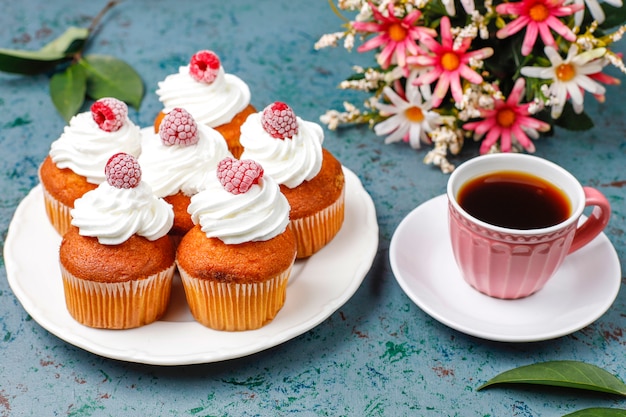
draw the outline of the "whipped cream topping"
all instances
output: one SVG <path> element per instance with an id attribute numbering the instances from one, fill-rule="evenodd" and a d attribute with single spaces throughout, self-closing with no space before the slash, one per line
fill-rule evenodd
<path id="1" fill-rule="evenodd" d="M 164 107 L 165 114 L 175 107 L 183 107 L 191 114 L 198 124 L 204 124 L 211 127 L 216 127 L 230 122 L 233 118 L 250 104 L 251 93 L 247 84 L 235 75 L 225 73 L 223 67 L 220 67 L 217 77 L 211 84 L 199 82 L 192 78 L 189 73 L 189 65 L 180 67 L 178 73 L 169 75 L 162 81 L 158 83 L 157 94 Z"/>
<path id="2" fill-rule="evenodd" d="M 285 197 L 280 191 L 277 183 L 270 177 L 265 175 L 245 193 L 235 195 L 225 190 L 214 171 L 212 180 L 208 181 L 204 190 L 191 197 L 191 202 L 188 209 L 194 223 L 199 225 L 208 238 L 218 238 L 227 244 L 237 244 L 253 241 L 266 241 L 284 232 L 289 222 L 289 215 L 290 207 Z"/>
<path id="3" fill-rule="evenodd" d="M 263 129 L 261 121 L 262 111 L 249 116 L 241 127 L 240 143 L 245 148 L 240 159 L 251 159 L 257 161 L 263 166 L 265 174 L 271 176 L 280 184 L 292 188 L 296 187 L 306 180 L 310 180 L 318 174 L 321 168 L 323 159 L 322 146 L 324 135 L 320 125 L 297 118 L 299 132 L 290 139 L 280 139 L 274 138 Z"/>
<path id="4" fill-rule="evenodd" d="M 59 138 L 51 144 L 50 157 L 57 167 L 70 169 L 75 173 L 84 177 L 90 183 L 99 184 L 105 181 L 104 168 L 109 158 L 115 153 L 122 152 L 130 154 L 136 157 L 141 154 L 141 137 L 140 128 L 127 118 L 119 130 L 112 132 L 108 132 L 101 130 L 93 119 L 91 112 L 83 112 L 73 117 Z"/>
<path id="5" fill-rule="evenodd" d="M 96 237 L 101 244 L 110 245 L 122 244 L 134 234 L 142 236 L 151 241 L 158 239 L 167 234 L 173 225 L 174 213 L 171 205 L 162 199 L 156 197 L 148 184 L 142 181 L 135 187 L 126 189 L 113 187 L 105 181 L 95 189 L 86 193 L 80 198 L 75 201 L 75 206 L 71 211 L 72 220 L 71 224 L 79 228 L 79 234 L 83 236 Z"/>
<path id="6" fill-rule="evenodd" d="M 189 146 L 179 145 L 166 146 L 162 141 L 159 134 L 154 133 L 152 129 L 146 129 L 142 143 L 142 152 L 138 160 L 142 169 L 142 181 L 149 183 L 157 197 L 164 197 L 175 194 L 181 191 L 188 196 L 192 196 L 201 190 L 209 177 L 215 175 L 215 170 L 219 161 L 227 157 L 232 157 L 225 140 L 221 134 L 212 128 L 198 124 L 198 143 Z"/>

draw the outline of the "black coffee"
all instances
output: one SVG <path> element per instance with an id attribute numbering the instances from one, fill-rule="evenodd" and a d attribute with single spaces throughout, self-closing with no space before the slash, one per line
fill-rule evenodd
<path id="1" fill-rule="evenodd" d="M 571 215 L 571 208 L 569 199 L 564 192 L 549 182 L 531 174 L 513 171 L 500 171 L 472 179 L 461 187 L 457 196 L 457 200 L 462 208 L 472 216 L 489 224 L 512 229 L 535 229 L 553 226 L 566 220 Z"/>

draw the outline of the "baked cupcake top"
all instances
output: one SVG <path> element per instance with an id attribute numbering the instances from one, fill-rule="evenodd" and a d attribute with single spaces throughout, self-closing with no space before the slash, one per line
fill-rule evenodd
<path id="1" fill-rule="evenodd" d="M 192 197 L 188 210 L 194 223 L 198 225 L 208 238 L 217 238 L 227 244 L 237 244 L 254 241 L 266 241 L 284 232 L 289 222 L 290 206 L 274 179 L 264 174 L 264 168 L 253 160 L 237 160 L 233 158 L 224 158 L 219 164 L 214 174 L 205 185 L 205 189 Z"/>
<path id="2" fill-rule="evenodd" d="M 133 235 L 141 236 L 151 241 L 157 240 L 167 234 L 173 224 L 174 213 L 171 205 L 154 195 L 149 184 L 141 180 L 141 169 L 136 159 L 131 154 L 119 153 L 112 156 L 105 165 L 105 175 L 107 180 L 75 201 L 75 205 L 71 212 L 72 219 L 71 224 L 78 227 L 80 235 L 98 238 L 99 243 L 106 245 L 117 245 L 126 241 Z"/>
<path id="3" fill-rule="evenodd" d="M 58 168 L 69 168 L 75 173 L 84 177 L 90 183 L 99 184 L 105 181 L 104 168 L 110 156 L 115 153 L 122 152 L 137 156 L 141 153 L 141 137 L 140 128 L 128 118 L 128 110 L 125 103 L 114 98 L 103 98 L 93 104 L 90 111 L 81 113 L 72 118 L 59 138 L 52 143 L 49 154 L 52 160 Z"/>
<path id="4" fill-rule="evenodd" d="M 263 167 L 267 175 L 271 176 L 278 183 L 294 189 L 303 182 L 310 180 L 318 174 L 322 165 L 322 146 L 324 135 L 321 126 L 315 123 L 303 120 L 295 115 L 293 111 L 287 104 L 280 102 L 274 102 L 262 111 L 249 116 L 241 127 L 240 142 L 244 148 L 241 158 L 258 161 Z"/>
<path id="5" fill-rule="evenodd" d="M 142 153 L 138 159 L 142 169 L 142 179 L 150 185 L 155 195 L 159 197 L 164 197 L 175 194 L 181 191 L 188 196 L 192 196 L 201 190 L 209 175 L 213 175 L 219 161 L 227 157 L 232 157 L 225 140 L 221 134 L 212 128 L 196 123 L 193 117 L 183 108 L 173 108 L 164 118 L 161 123 L 158 134 L 146 134 L 143 139 Z"/>
<path id="6" fill-rule="evenodd" d="M 251 94 L 248 85 L 235 75 L 225 73 L 218 56 L 211 51 L 204 50 L 198 52 L 192 56 L 189 65 L 181 66 L 178 73 L 169 75 L 162 81 L 158 83 L 156 93 L 164 107 L 163 112 L 167 113 L 175 107 L 182 107 L 192 114 L 197 123 L 213 127 L 219 126 L 230 122 L 234 116 L 246 108 L 250 103 Z"/>

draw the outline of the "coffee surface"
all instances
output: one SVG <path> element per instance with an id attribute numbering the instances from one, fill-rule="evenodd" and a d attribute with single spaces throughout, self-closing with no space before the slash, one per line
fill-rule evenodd
<path id="1" fill-rule="evenodd" d="M 457 196 L 457 200 L 462 208 L 472 216 L 487 223 L 505 228 L 525 230 L 543 228 L 558 224 L 569 218 L 571 211 L 571 207 L 569 199 L 561 189 L 546 180 L 527 173 L 512 171 L 499 171 L 475 178 L 470 180 L 461 187 Z"/>

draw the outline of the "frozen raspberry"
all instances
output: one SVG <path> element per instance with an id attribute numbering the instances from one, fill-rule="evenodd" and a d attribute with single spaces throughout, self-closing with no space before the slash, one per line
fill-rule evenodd
<path id="1" fill-rule="evenodd" d="M 207 50 L 202 50 L 193 55 L 190 60 L 189 71 L 192 78 L 199 82 L 210 84 L 214 82 L 217 77 L 220 66 L 220 59 L 214 52 Z"/>
<path id="2" fill-rule="evenodd" d="M 165 115 L 165 116 L 161 122 L 159 129 L 159 134 L 163 142 L 166 146 L 177 145 L 187 146 L 196 144 L 199 139 L 197 129 L 197 125 L 191 114 L 184 109 L 180 108 L 175 108 Z"/>
<path id="3" fill-rule="evenodd" d="M 233 194 L 241 194 L 247 192 L 252 185 L 258 183 L 263 174 L 263 169 L 261 165 L 252 160 L 239 160 L 229 157 L 219 161 L 217 169 L 217 176 L 220 182 L 226 190 Z"/>
<path id="4" fill-rule="evenodd" d="M 124 102 L 114 98 L 107 97 L 98 100 L 92 104 L 91 109 L 92 116 L 94 120 L 103 131 L 112 132 L 119 130 L 123 126 L 128 114 L 128 110 L 127 106 Z"/>
<path id="5" fill-rule="evenodd" d="M 123 153 L 117 153 L 109 159 L 105 167 L 105 175 L 108 183 L 112 186 L 118 188 L 133 188 L 137 186 L 141 179 L 141 170 L 136 158 L 129 154 Z"/>
<path id="6" fill-rule="evenodd" d="M 286 104 L 282 102 L 274 102 L 263 110 L 261 121 L 264 130 L 270 134 L 273 138 L 283 139 L 290 138 L 298 134 L 298 126 L 296 116 L 292 109 Z"/>

